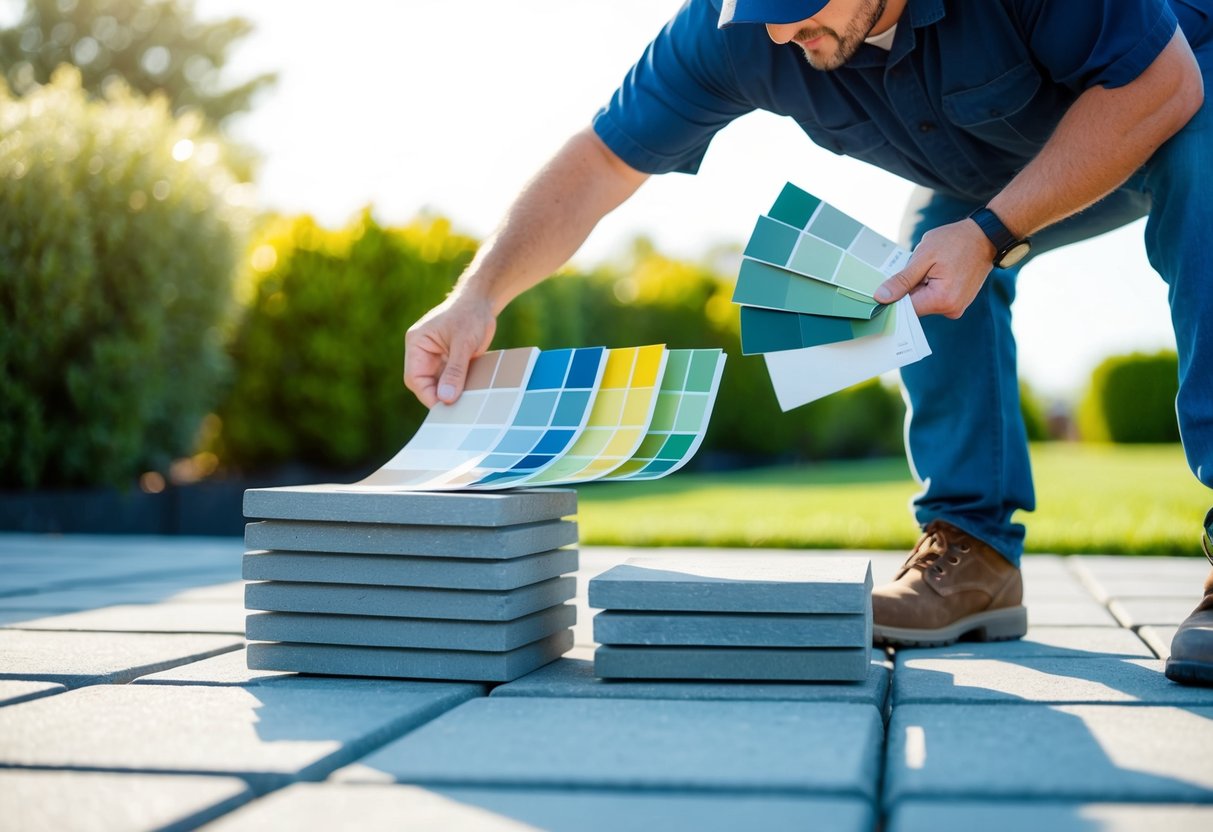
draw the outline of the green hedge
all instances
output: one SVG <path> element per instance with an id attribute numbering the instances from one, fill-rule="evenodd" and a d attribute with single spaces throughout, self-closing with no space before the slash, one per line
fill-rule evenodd
<path id="1" fill-rule="evenodd" d="M 239 373 L 230 394 L 218 412 L 220 430 L 213 445 L 226 467 L 249 470 L 293 461 L 343 469 L 380 463 L 406 442 L 426 413 L 401 383 L 403 335 L 409 325 L 442 299 L 475 253 L 476 242 L 454 232 L 444 220 L 421 220 L 402 228 L 384 228 L 366 211 L 345 230 L 323 230 L 307 217 L 272 222 L 252 248 L 242 287 L 246 313 L 231 346 Z M 583 273 L 569 271 L 553 277 L 516 299 L 499 318 L 494 348 L 535 345 L 541 348 L 593 345 L 612 347 L 659 343 L 675 347 L 721 347 L 731 354 L 704 449 L 752 459 L 817 459 L 900 454 L 903 408 L 899 394 L 874 381 L 787 414 L 779 411 L 762 359 L 740 356 L 737 308 L 731 303 L 732 283 L 709 267 L 667 258 L 642 242 L 623 261 Z"/>
<path id="2" fill-rule="evenodd" d="M 475 251 L 474 241 L 451 232 L 446 221 L 423 222 L 395 231 L 376 224 L 368 210 L 342 231 L 325 230 L 307 217 L 272 222 L 252 248 L 240 290 L 247 308 L 230 350 L 239 371 L 231 391 L 217 412 L 219 427 L 214 446 L 224 464 L 247 469 L 294 461 L 330 467 L 349 467 L 367 464 L 392 454 L 423 419 L 426 410 L 402 385 L 403 333 L 412 322 L 442 299 Z"/>
<path id="3" fill-rule="evenodd" d="M 1136 353 L 1111 357 L 1103 361 L 1093 372 L 1090 384 L 1079 407 L 1079 426 L 1083 439 L 1090 441 L 1108 441 L 1120 443 L 1162 443 L 1180 441 L 1174 401 L 1178 392 L 1178 360 L 1175 351 L 1166 350 L 1151 354 Z"/>
<path id="4" fill-rule="evenodd" d="M 0 83 L 0 486 L 23 487 L 127 483 L 142 470 L 160 469 L 192 447 L 201 418 L 213 407 L 227 365 L 222 343 L 222 320 L 231 309 L 231 284 L 246 191 L 228 173 L 221 144 L 204 134 L 197 119 L 175 120 L 162 100 L 139 98 L 115 84 L 105 99 L 89 101 L 75 69 L 61 68 L 50 83 L 15 101 Z"/>

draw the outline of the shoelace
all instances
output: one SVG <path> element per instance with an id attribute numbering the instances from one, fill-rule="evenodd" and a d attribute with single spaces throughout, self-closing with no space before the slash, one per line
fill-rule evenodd
<path id="1" fill-rule="evenodd" d="M 925 528 L 923 536 L 904 564 L 904 568 L 918 568 L 925 572 L 933 569 L 937 579 L 945 573 L 945 567 L 937 561 L 950 550 L 948 533 L 939 521 L 933 521 Z M 966 553 L 972 548 L 962 535 L 956 547 L 959 552 Z M 958 565 L 961 559 L 950 555 L 946 561 L 952 565 Z"/>

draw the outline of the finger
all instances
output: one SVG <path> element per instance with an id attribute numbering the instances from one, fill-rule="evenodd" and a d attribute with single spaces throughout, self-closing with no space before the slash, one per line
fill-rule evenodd
<path id="1" fill-rule="evenodd" d="M 912 256 L 906 267 L 889 278 L 877 288 L 874 294 L 874 299 L 883 304 L 889 304 L 901 299 L 923 281 L 933 264 L 925 258 Z"/>
<path id="2" fill-rule="evenodd" d="M 403 378 L 405 387 L 413 392 L 422 404 L 429 408 L 438 402 L 437 392 L 439 375 L 444 365 L 441 354 L 432 348 L 427 349 L 425 339 L 411 339 L 406 337 Z"/>
<path id="3" fill-rule="evenodd" d="M 474 348 L 461 341 L 453 344 L 437 387 L 437 396 L 439 400 L 449 404 L 454 403 L 462 393 L 467 374 L 468 366 L 472 357 Z"/>

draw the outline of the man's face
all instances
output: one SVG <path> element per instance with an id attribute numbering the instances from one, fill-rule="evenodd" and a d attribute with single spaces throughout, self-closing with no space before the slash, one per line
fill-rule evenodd
<path id="1" fill-rule="evenodd" d="M 819 70 L 832 70 L 845 64 L 857 51 L 886 10 L 888 0 L 833 0 L 816 15 L 809 19 L 787 24 L 767 24 L 766 28 L 772 40 L 780 44 L 793 42 L 803 50 L 810 65 Z"/>

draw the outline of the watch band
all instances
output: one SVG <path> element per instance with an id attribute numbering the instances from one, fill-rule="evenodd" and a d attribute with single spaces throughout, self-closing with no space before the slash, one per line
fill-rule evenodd
<path id="1" fill-rule="evenodd" d="M 1011 232 L 994 212 L 986 207 L 981 207 L 972 212 L 969 216 L 981 229 L 995 248 L 994 267 L 1007 267 L 1017 264 L 1030 250 L 1030 241 L 1026 238 L 1021 239 Z"/>

